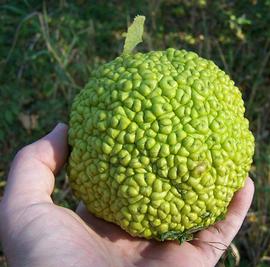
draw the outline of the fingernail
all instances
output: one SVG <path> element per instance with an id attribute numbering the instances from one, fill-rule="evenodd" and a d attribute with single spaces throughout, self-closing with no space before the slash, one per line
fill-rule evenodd
<path id="1" fill-rule="evenodd" d="M 57 123 L 57 124 L 52 131 L 56 131 L 65 129 L 65 130 L 69 127 L 64 123 L 61 122 Z"/>

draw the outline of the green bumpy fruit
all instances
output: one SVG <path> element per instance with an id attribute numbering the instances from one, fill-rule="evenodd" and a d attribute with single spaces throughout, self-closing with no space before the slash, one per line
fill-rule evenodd
<path id="1" fill-rule="evenodd" d="M 75 99 L 72 108 L 70 120 L 69 140 L 72 150 L 69 161 L 68 172 L 71 185 L 77 197 L 82 200 L 90 212 L 108 221 L 116 223 L 133 236 L 159 239 L 174 239 L 175 233 L 180 237 L 197 229 L 204 228 L 214 223 L 226 214 L 227 207 L 235 192 L 243 186 L 252 162 L 254 147 L 254 139 L 249 129 L 249 122 L 244 116 L 244 105 L 240 92 L 231 79 L 211 61 L 201 58 L 195 53 L 170 48 L 165 51 L 154 51 L 147 53 L 125 54 L 96 69 L 86 86 Z"/>

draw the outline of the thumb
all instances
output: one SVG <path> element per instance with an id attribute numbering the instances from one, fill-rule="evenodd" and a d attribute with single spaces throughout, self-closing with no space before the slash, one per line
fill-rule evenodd
<path id="1" fill-rule="evenodd" d="M 9 206 L 14 206 L 18 207 L 41 202 L 52 202 L 50 196 L 54 187 L 54 174 L 57 173 L 64 164 L 67 158 L 68 151 L 67 138 L 67 126 L 60 122 L 49 134 L 37 141 L 21 149 L 16 155 L 9 172 L 7 184 L 4 195 L 3 202 Z"/>

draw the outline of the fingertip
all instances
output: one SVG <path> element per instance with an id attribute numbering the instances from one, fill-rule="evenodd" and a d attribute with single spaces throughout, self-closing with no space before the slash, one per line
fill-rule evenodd
<path id="1" fill-rule="evenodd" d="M 240 190 L 244 191 L 244 194 L 242 195 L 247 194 L 249 196 L 250 200 L 250 204 L 251 204 L 251 200 L 252 201 L 255 190 L 255 185 L 253 180 L 249 177 L 248 176 L 245 182 L 245 183 L 244 187 Z"/>
<path id="2" fill-rule="evenodd" d="M 236 209 L 241 210 L 239 209 L 244 208 L 245 211 L 250 206 L 254 193 L 255 188 L 254 183 L 250 177 L 247 177 L 247 178 L 243 187 L 244 188 L 242 188 L 236 192 L 230 204 L 229 209 Z"/>
<path id="3" fill-rule="evenodd" d="M 68 129 L 68 127 L 65 123 L 61 122 L 58 122 L 55 128 L 55 129 L 59 129 L 66 130 Z"/>
<path id="4" fill-rule="evenodd" d="M 244 187 L 248 188 L 246 189 L 254 193 L 255 189 L 255 185 L 253 180 L 249 177 L 246 178 L 248 179 L 246 179 Z"/>
<path id="5" fill-rule="evenodd" d="M 36 142 L 35 141 L 34 145 L 36 149 L 36 154 L 38 158 L 48 166 L 49 166 L 51 170 L 55 173 L 59 171 L 59 170 L 64 164 L 67 158 L 68 154 L 68 127 L 65 123 L 59 122 L 54 128 L 51 132 Z"/>
<path id="6" fill-rule="evenodd" d="M 59 122 L 48 135 L 66 135 L 68 130 L 68 126 L 65 123 Z M 46 139 L 46 136 L 45 137 Z"/>

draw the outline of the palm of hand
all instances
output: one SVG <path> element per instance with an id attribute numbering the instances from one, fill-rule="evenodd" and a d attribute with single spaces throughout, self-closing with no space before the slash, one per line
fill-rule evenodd
<path id="1" fill-rule="evenodd" d="M 117 266 L 180 266 L 189 267 L 214 266 L 223 252 L 212 247 L 207 242 L 220 242 L 228 246 L 240 227 L 250 204 L 252 198 L 253 188 L 252 182 L 248 179 L 245 188 L 237 193 L 232 202 L 226 220 L 197 234 L 197 238 L 206 242 L 194 241 L 185 243 L 180 246 L 177 242 L 170 241 L 161 243 L 156 241 L 148 241 L 143 239 L 131 237 L 117 226 L 97 218 L 88 213 L 81 204 L 76 213 L 55 205 L 50 198 L 54 185 L 54 173 L 58 171 L 66 160 L 67 151 L 66 138 L 66 129 L 63 125 L 58 127 L 50 134 L 39 141 L 31 145 L 18 154 L 11 169 L 4 199 L 1 204 L 0 210 L 2 221 L 0 228 L 1 237 L 10 266 L 36 266 L 77 266 L 82 267 Z M 217 228 L 222 230 L 217 232 Z"/>
<path id="2" fill-rule="evenodd" d="M 17 256 L 16 261 L 10 263 L 16 266 L 42 266 L 42 263 L 46 262 L 48 266 L 78 266 L 82 267 L 95 266 L 168 266 L 204 266 L 205 258 L 198 246 L 188 243 L 184 243 L 180 248 L 178 242 L 168 242 L 160 243 L 156 241 L 148 241 L 141 239 L 132 237 L 126 233 L 117 226 L 97 218 L 91 215 L 81 206 L 78 210 L 79 215 L 67 209 L 57 206 L 52 203 L 33 204 L 19 214 L 13 216 L 18 218 L 14 235 L 16 235 L 16 247 L 13 246 L 13 251 Z"/>

